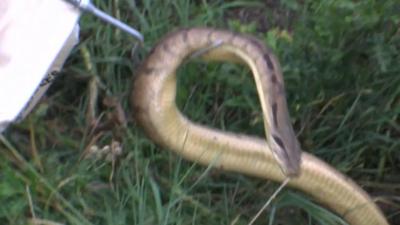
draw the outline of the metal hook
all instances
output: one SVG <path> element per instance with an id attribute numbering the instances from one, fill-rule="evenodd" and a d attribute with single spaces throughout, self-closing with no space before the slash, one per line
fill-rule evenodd
<path id="1" fill-rule="evenodd" d="M 89 1 L 91 0 L 64 0 L 66 1 L 79 9 L 84 12 L 87 12 L 99 18 L 105 22 L 110 24 L 116 27 L 129 34 L 140 41 L 141 42 L 145 41 L 144 40 L 143 36 L 140 32 L 115 18 L 102 11 L 95 6 Z"/>

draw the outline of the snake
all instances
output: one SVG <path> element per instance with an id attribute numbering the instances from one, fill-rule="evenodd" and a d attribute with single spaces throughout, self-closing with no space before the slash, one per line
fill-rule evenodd
<path id="1" fill-rule="evenodd" d="M 156 144 L 172 151 L 186 159 L 204 165 L 212 165 L 214 168 L 241 173 L 277 182 L 282 182 L 290 176 L 289 186 L 304 193 L 331 210 L 351 225 L 388 225 L 387 220 L 379 208 L 365 191 L 351 179 L 317 157 L 302 150 L 293 130 L 289 116 L 285 93 L 282 72 L 278 61 L 270 49 L 265 46 L 263 42 L 254 37 L 225 30 L 203 27 L 193 27 L 180 29 L 169 33 L 156 44 L 134 74 L 132 89 L 130 96 L 130 103 L 134 119 L 148 137 Z M 219 130 L 192 121 L 181 112 L 176 105 L 177 83 L 176 70 L 195 54 L 200 52 L 198 57 L 205 61 L 224 61 L 243 64 L 249 67 L 255 81 L 264 118 L 265 138 Z"/>

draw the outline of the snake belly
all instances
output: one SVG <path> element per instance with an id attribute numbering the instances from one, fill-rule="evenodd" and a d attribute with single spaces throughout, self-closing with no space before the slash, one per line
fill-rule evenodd
<path id="1" fill-rule="evenodd" d="M 205 28 L 189 28 L 170 33 L 155 46 L 134 77 L 133 88 L 130 100 L 135 119 L 145 132 L 154 142 L 171 150 L 185 158 L 206 165 L 212 165 L 217 168 L 246 174 L 278 182 L 282 182 L 288 175 L 296 175 L 289 181 L 290 186 L 312 196 L 315 200 L 331 209 L 351 225 L 384 225 L 388 224 L 382 213 L 365 191 L 350 179 L 313 155 L 299 151 L 298 157 L 290 158 L 291 151 L 273 150 L 274 145 L 270 143 L 275 138 L 270 134 L 266 134 L 267 140 L 255 137 L 218 130 L 194 123 L 184 116 L 178 109 L 175 102 L 176 92 L 176 71 L 183 61 L 193 53 L 201 50 L 208 49 L 202 57 L 206 60 L 241 62 L 249 66 L 253 73 L 276 72 L 268 84 L 260 87 L 256 77 L 256 84 L 259 94 L 263 91 L 268 95 L 264 100 L 260 98 L 263 111 L 267 115 L 264 121 L 267 132 L 277 133 L 282 138 L 294 136 L 287 111 L 286 101 L 283 89 L 283 81 L 277 61 L 273 55 L 255 39 L 247 36 L 227 31 Z M 297 140 L 286 139 L 283 144 L 296 147 Z M 219 47 L 213 48 L 214 43 L 222 43 Z M 285 124 L 279 128 L 273 126 L 277 124 Z M 275 146 L 282 147 L 280 143 L 275 141 Z M 282 171 L 282 164 L 286 170 Z M 268 76 L 262 75 L 263 79 Z M 273 111 L 280 111 L 279 114 Z"/>

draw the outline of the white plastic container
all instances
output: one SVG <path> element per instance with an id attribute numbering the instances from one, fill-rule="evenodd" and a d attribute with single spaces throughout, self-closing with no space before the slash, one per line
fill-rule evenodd
<path id="1" fill-rule="evenodd" d="M 61 0 L 1 0 L 0 9 L 0 134 L 11 123 L 19 120 L 25 117 L 33 108 L 50 85 L 55 76 L 61 68 L 65 60 L 73 47 L 78 41 L 79 27 L 77 23 L 80 15 L 80 11 L 71 5 Z"/>

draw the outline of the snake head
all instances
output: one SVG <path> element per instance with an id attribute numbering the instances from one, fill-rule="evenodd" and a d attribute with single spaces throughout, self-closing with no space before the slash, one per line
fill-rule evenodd
<path id="1" fill-rule="evenodd" d="M 272 133 L 267 139 L 268 144 L 271 149 L 275 159 L 278 163 L 282 171 L 286 176 L 291 177 L 297 177 L 300 173 L 301 159 L 301 155 L 302 149 L 301 151 L 300 145 L 292 130 L 289 129 L 288 132 L 292 133 L 289 139 L 286 137 L 276 133 Z"/>

